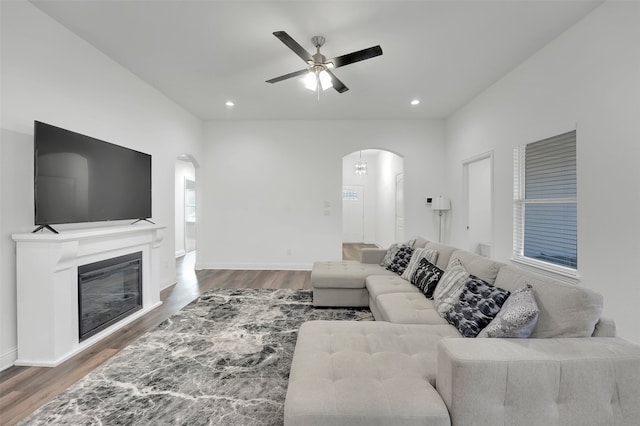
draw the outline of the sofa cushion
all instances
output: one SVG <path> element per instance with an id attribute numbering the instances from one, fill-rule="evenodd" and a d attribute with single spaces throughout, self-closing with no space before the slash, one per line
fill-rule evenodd
<path id="1" fill-rule="evenodd" d="M 284 412 L 284 425 L 422 425 L 449 425 L 449 416 L 445 405 L 434 387 L 437 364 L 437 344 L 441 339 L 456 335 L 448 326 L 399 325 L 381 322 L 327 321 L 311 321 L 303 324 L 300 328 L 290 373 Z"/>
<path id="2" fill-rule="evenodd" d="M 382 294 L 377 297 L 376 304 L 378 310 L 383 320 L 399 324 L 435 324 L 444 325 L 448 322 L 442 318 L 435 309 L 432 301 L 427 299 L 420 291 L 416 292 L 392 293 Z"/>
<path id="3" fill-rule="evenodd" d="M 415 249 L 420 248 L 424 248 L 427 243 L 429 243 L 429 241 L 424 238 L 420 236 L 417 236 L 414 240 L 413 246 L 411 246 Z"/>
<path id="4" fill-rule="evenodd" d="M 439 268 L 444 270 L 448 266 L 452 253 L 459 249 L 455 247 L 445 245 L 433 242 L 428 242 L 425 246 L 426 249 L 435 250 L 438 252 L 438 258 L 435 263 Z"/>
<path id="5" fill-rule="evenodd" d="M 433 294 L 433 298 L 436 309 L 440 315 L 444 315 L 457 302 L 466 282 L 470 275 L 462 265 L 459 259 L 452 259 L 439 282 Z"/>
<path id="6" fill-rule="evenodd" d="M 640 418 L 640 405 L 637 400 L 640 393 L 640 347 L 620 338 L 559 338 L 555 339 L 444 339 L 439 342 L 437 384 L 438 391 L 449 408 L 453 425 L 511 425 L 526 426 L 549 425 L 637 425 Z"/>
<path id="7" fill-rule="evenodd" d="M 430 250 L 423 248 L 418 248 L 414 250 L 408 265 L 402 274 L 402 278 L 408 281 L 410 281 L 413 275 L 421 260 L 425 259 L 434 264 L 437 261 L 438 253 L 436 250 Z"/>
<path id="8" fill-rule="evenodd" d="M 456 327 L 463 337 L 474 337 L 493 320 L 506 300 L 510 293 L 498 287 L 493 286 L 482 280 L 472 275 L 466 283 L 457 303 L 448 311 L 445 313 L 444 318 L 451 324 Z"/>
<path id="9" fill-rule="evenodd" d="M 483 338 L 487 337 L 496 338 L 526 338 L 530 336 L 537 322 L 539 311 L 531 286 L 524 286 L 514 292 L 509 296 L 496 316 L 476 337 Z"/>
<path id="10" fill-rule="evenodd" d="M 420 294 L 420 291 L 414 286 L 405 280 L 398 276 L 389 276 L 373 275 L 366 278 L 366 287 L 369 293 L 370 300 L 376 302 L 379 295 L 393 293 L 416 293 Z"/>
<path id="11" fill-rule="evenodd" d="M 462 250 L 457 250 L 452 253 L 449 263 L 455 259 L 459 260 L 466 271 L 475 276 L 490 284 L 494 284 L 498 273 L 500 269 L 504 264 L 470 252 Z"/>
<path id="12" fill-rule="evenodd" d="M 592 335 L 601 313 L 603 306 L 603 296 L 588 289 L 575 285 L 565 283 L 555 279 L 508 265 L 501 268 L 496 279 L 495 285 L 510 291 L 514 291 L 528 284 L 532 286 L 533 292 L 540 312 L 536 325 L 530 337 L 535 338 L 566 337 L 588 337 Z"/>
<path id="13" fill-rule="evenodd" d="M 390 265 L 387 266 L 386 269 L 396 273 L 396 274 L 401 275 L 404 271 L 408 265 L 412 256 L 414 249 L 410 247 L 406 246 L 402 246 L 398 248 L 398 249 Z"/>
<path id="14" fill-rule="evenodd" d="M 421 259 L 419 265 L 411 278 L 411 283 L 417 287 L 427 298 L 432 299 L 434 291 L 442 276 L 445 272 L 426 259 Z"/>
<path id="15" fill-rule="evenodd" d="M 311 274 L 311 281 L 314 288 L 365 288 L 365 280 L 367 276 L 374 275 L 396 275 L 376 264 L 371 264 L 361 263 L 357 261 L 343 261 L 341 262 L 315 262 Z"/>

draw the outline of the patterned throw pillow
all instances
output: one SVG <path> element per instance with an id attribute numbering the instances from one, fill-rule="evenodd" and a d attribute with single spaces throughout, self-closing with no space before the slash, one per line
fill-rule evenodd
<path id="1" fill-rule="evenodd" d="M 401 275 L 404 271 L 409 263 L 413 252 L 413 248 L 406 246 L 401 246 L 396 253 L 394 258 L 392 262 L 386 269 Z"/>
<path id="2" fill-rule="evenodd" d="M 396 243 L 390 245 L 385 254 L 380 264 L 380 266 L 387 268 L 391 265 L 396 254 L 400 247 L 413 247 L 415 239 L 405 242 L 396 244 Z"/>
<path id="3" fill-rule="evenodd" d="M 438 256 L 437 250 L 428 250 L 424 248 L 416 248 L 407 267 L 403 273 L 401 277 L 410 282 L 417 268 L 419 263 L 423 258 L 434 264 L 436 263 Z"/>
<path id="4" fill-rule="evenodd" d="M 514 338 L 526 338 L 530 336 L 537 322 L 539 311 L 531 286 L 528 285 L 513 292 L 508 298 L 494 319 L 479 333 L 477 337 Z"/>
<path id="5" fill-rule="evenodd" d="M 434 291 L 444 272 L 444 271 L 439 268 L 425 258 L 422 258 L 419 263 L 411 279 L 411 283 L 420 289 L 424 293 L 427 298 L 432 299 Z"/>
<path id="6" fill-rule="evenodd" d="M 484 328 L 494 319 L 509 296 L 510 292 L 506 290 L 493 286 L 478 278 L 472 275 L 466 283 L 457 303 L 447 312 L 445 313 L 444 318 L 451 324 L 456 327 L 463 337 L 476 337 L 480 332 Z"/>
<path id="7" fill-rule="evenodd" d="M 395 255 L 399 248 L 398 246 L 399 245 L 394 243 L 390 245 L 385 254 L 380 264 L 380 266 L 382 266 L 386 268 L 391 264 L 395 256 Z"/>
<path id="8" fill-rule="evenodd" d="M 435 307 L 438 313 L 442 316 L 453 307 L 453 305 L 457 302 L 467 280 L 470 274 L 463 267 L 459 259 L 455 258 L 449 263 L 433 293 L 433 298 Z"/>

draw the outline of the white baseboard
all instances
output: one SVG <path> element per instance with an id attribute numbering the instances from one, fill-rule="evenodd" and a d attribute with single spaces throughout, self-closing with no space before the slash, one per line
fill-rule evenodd
<path id="1" fill-rule="evenodd" d="M 175 252 L 175 258 L 177 258 L 185 256 L 187 252 L 183 249 Z"/>
<path id="2" fill-rule="evenodd" d="M 177 279 L 178 278 L 174 277 L 167 280 L 162 281 L 160 284 L 160 291 L 162 291 L 171 286 L 175 285 L 177 283 Z"/>
<path id="3" fill-rule="evenodd" d="M 17 347 L 15 347 L 0 355 L 0 371 L 1 371 L 13 366 L 17 358 Z"/>
<path id="4" fill-rule="evenodd" d="M 214 270 L 219 269 L 244 270 L 284 270 L 307 271 L 311 271 L 312 267 L 312 263 L 267 263 L 263 264 L 249 263 L 195 263 L 195 270 L 212 269 Z"/>

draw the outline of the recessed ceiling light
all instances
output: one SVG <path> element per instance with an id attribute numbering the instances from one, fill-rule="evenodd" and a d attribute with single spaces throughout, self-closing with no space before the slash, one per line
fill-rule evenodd
<path id="1" fill-rule="evenodd" d="M 411 101 L 411 105 L 415 105 L 413 106 L 420 104 L 420 101 L 417 99 L 415 99 Z"/>
<path id="2" fill-rule="evenodd" d="M 225 104 L 228 107 L 233 107 L 235 105 L 233 101 L 226 101 Z"/>

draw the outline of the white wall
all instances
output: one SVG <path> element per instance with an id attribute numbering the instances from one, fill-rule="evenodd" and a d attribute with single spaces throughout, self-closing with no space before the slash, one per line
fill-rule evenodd
<path id="1" fill-rule="evenodd" d="M 419 234 L 429 236 L 434 232 L 429 219 L 431 212 L 424 204 L 424 195 L 440 192 L 443 186 L 443 125 L 442 121 L 285 121 L 211 122 L 206 124 L 203 158 L 206 164 L 199 179 L 205 183 L 198 214 L 208 220 L 199 224 L 197 268 L 220 268 L 309 269 L 315 260 L 341 260 L 342 214 L 342 158 L 351 152 L 366 148 L 386 149 L 404 157 L 407 222 L 407 235 Z"/>
<path id="2" fill-rule="evenodd" d="M 577 24 L 471 102 L 447 121 L 447 163 L 449 191 L 458 205 L 462 196 L 462 159 L 494 149 L 495 203 L 494 212 L 493 258 L 509 260 L 512 250 L 512 151 L 514 147 L 577 128 L 578 190 L 578 268 L 581 279 L 580 284 L 604 294 L 604 315 L 615 319 L 621 336 L 640 343 L 640 330 L 636 325 L 640 287 L 638 283 L 638 259 L 640 255 L 640 232 L 637 223 L 640 207 L 640 193 L 637 186 L 640 181 L 640 128 L 637 123 L 640 116 L 640 4 L 636 2 L 606 2 Z M 462 211 L 453 209 L 452 244 L 457 245 L 464 243 Z"/>
<path id="3" fill-rule="evenodd" d="M 33 121 L 38 120 L 152 154 L 153 220 L 167 226 L 164 241 L 158 252 L 159 261 L 153 265 L 155 275 L 161 278 L 155 285 L 161 288 L 175 281 L 174 241 L 174 161 L 178 154 L 186 152 L 198 158 L 203 135 L 202 122 L 27 2 L 1 2 L 1 54 L 2 74 L 1 87 L 2 169 L 2 208 L 0 234 L 2 250 L 0 292 L 1 317 L 0 354 L 3 369 L 15 359 L 16 337 L 16 304 L 15 249 L 10 237 L 13 233 L 30 232 L 33 228 Z"/>

